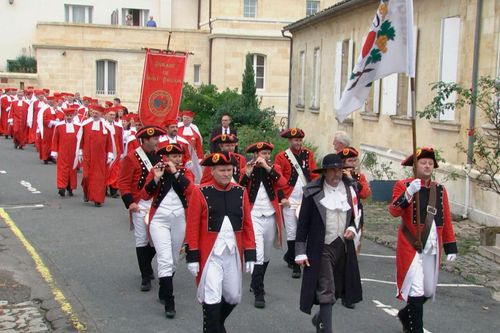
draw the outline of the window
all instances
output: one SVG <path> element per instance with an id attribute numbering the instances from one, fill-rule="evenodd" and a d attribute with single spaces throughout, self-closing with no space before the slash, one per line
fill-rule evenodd
<path id="1" fill-rule="evenodd" d="M 299 66 L 300 80 L 298 98 L 297 104 L 301 106 L 305 106 L 305 51 L 301 51 L 300 53 L 299 60 Z"/>
<path id="2" fill-rule="evenodd" d="M 194 65 L 194 75 L 193 82 L 195 85 L 199 85 L 201 83 L 200 80 L 200 71 L 201 65 L 197 64 L 198 65 Z"/>
<path id="3" fill-rule="evenodd" d="M 460 17 L 450 17 L 442 20 L 441 46 L 440 73 L 439 80 L 449 83 L 457 82 L 458 56 L 460 52 L 459 47 L 459 43 Z M 447 110 L 440 114 L 439 119 L 450 121 L 455 120 L 455 113 L 453 109 Z M 444 103 L 453 103 L 456 99 L 456 94 L 452 94 Z"/>
<path id="4" fill-rule="evenodd" d="M 314 108 L 319 108 L 320 104 L 319 105 L 320 97 L 320 48 L 315 48 L 314 50 L 313 61 L 313 77 L 312 86 L 311 103 L 311 107 Z"/>
<path id="5" fill-rule="evenodd" d="M 116 90 L 116 67 L 117 63 L 115 61 L 107 60 L 98 60 L 96 63 L 96 93 L 99 95 L 114 95 Z"/>
<path id="6" fill-rule="evenodd" d="M 306 16 L 314 15 L 315 14 L 319 11 L 320 5 L 320 1 L 308 1 L 310 0 L 306 1 Z"/>
<path id="7" fill-rule="evenodd" d="M 149 18 L 149 10 L 145 9 L 141 9 L 123 8 L 122 11 L 122 23 L 123 25 L 134 26 L 145 26 Z"/>
<path id="8" fill-rule="evenodd" d="M 92 22 L 93 6 L 71 5 L 65 4 L 65 21 L 73 23 L 91 24 Z"/>
<path id="9" fill-rule="evenodd" d="M 258 89 L 263 90 L 265 86 L 265 57 L 264 55 L 260 55 L 254 54 L 253 57 L 253 68 L 255 75 L 255 79 L 256 89 Z"/>
<path id="10" fill-rule="evenodd" d="M 256 18 L 257 6 L 257 0 L 244 0 L 244 17 Z"/>
<path id="11" fill-rule="evenodd" d="M 344 89 L 348 81 L 349 75 L 351 74 L 353 65 L 353 49 L 354 47 L 352 39 L 345 39 L 347 40 L 338 41 L 336 45 L 335 70 L 334 79 L 335 77 L 334 94 L 336 103 L 334 104 L 338 106 Z"/>

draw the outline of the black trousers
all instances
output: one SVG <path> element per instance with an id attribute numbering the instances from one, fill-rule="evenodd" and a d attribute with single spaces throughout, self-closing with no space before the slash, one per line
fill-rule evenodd
<path id="1" fill-rule="evenodd" d="M 346 258 L 346 252 L 345 245 L 342 239 L 338 236 L 332 243 L 323 245 L 319 276 L 316 289 L 316 297 L 320 304 L 334 304 L 341 295 L 343 287 Z"/>

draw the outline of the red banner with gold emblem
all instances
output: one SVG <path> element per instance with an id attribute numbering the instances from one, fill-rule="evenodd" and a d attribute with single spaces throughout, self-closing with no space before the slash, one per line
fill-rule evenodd
<path id="1" fill-rule="evenodd" d="M 140 102 L 139 103 L 139 113 L 141 121 L 144 125 L 152 125 L 163 126 L 167 121 L 176 119 L 181 99 L 187 55 L 183 53 L 175 53 L 167 51 L 153 50 L 147 49 L 145 59 Z"/>

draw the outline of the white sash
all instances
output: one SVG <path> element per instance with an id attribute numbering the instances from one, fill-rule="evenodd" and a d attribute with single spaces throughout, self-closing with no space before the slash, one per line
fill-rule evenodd
<path id="1" fill-rule="evenodd" d="M 305 185 L 308 183 L 306 178 L 301 167 L 300 166 L 297 161 L 294 154 L 293 153 L 289 147 L 285 152 L 287 155 L 290 161 L 297 172 L 303 183 Z"/>
<path id="2" fill-rule="evenodd" d="M 137 153 L 139 157 L 147 168 L 148 172 L 150 172 L 153 167 L 153 166 L 151 163 L 151 162 L 142 148 L 143 147 L 138 147 L 136 150 Z"/>

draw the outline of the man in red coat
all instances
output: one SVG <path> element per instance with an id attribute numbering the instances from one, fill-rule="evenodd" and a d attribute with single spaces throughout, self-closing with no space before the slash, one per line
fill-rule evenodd
<path id="1" fill-rule="evenodd" d="M 250 204 L 245 188 L 231 182 L 235 160 L 230 154 L 221 152 L 208 155 L 201 164 L 212 169 L 213 181 L 202 185 L 193 190 L 188 205 L 186 232 L 188 270 L 196 277 L 198 301 L 203 305 L 204 319 L 203 332 L 216 333 L 225 332 L 224 322 L 236 305 L 241 301 L 242 267 L 244 257 L 246 273 L 252 273 L 256 258 L 256 250 L 254 232 L 252 225 Z"/>
<path id="2" fill-rule="evenodd" d="M 92 117 L 84 122 L 78 132 L 78 160 L 74 164 L 75 169 L 79 160 L 82 164 L 83 170 L 82 185 L 85 202 L 93 201 L 96 207 L 100 207 L 105 200 L 106 186 L 106 176 L 108 172 L 109 165 L 113 162 L 115 157 L 114 153 L 113 140 L 110 130 L 104 119 L 101 118 L 104 109 L 98 105 L 91 105 Z"/>
<path id="3" fill-rule="evenodd" d="M 405 332 L 423 333 L 423 305 L 428 298 L 434 298 L 435 294 L 440 264 L 441 248 L 444 248 L 448 261 L 456 260 L 457 248 L 452 222 L 447 193 L 444 186 L 433 181 L 432 176 L 434 169 L 438 167 L 433 148 L 421 148 L 416 151 L 417 160 L 416 177 L 398 181 L 394 187 L 392 204 L 388 207 L 390 214 L 395 217 L 401 217 L 401 224 L 398 230 L 397 250 L 396 255 L 397 281 L 397 297 L 407 302 L 406 306 L 397 313 Z M 420 201 L 420 239 L 418 239 L 415 200 L 418 194 Z M 413 166 L 413 154 L 402 162 L 402 166 Z"/>
<path id="4" fill-rule="evenodd" d="M 146 182 L 147 177 L 152 169 L 160 160 L 159 156 L 155 154 L 158 144 L 159 136 L 165 134 L 164 129 L 154 126 L 146 126 L 137 132 L 137 136 L 141 141 L 141 146 L 134 150 L 132 150 L 125 156 L 121 162 L 120 173 L 118 180 L 118 187 L 123 201 L 130 214 L 130 222 L 131 230 L 134 230 L 135 243 L 137 260 L 141 275 L 141 291 L 149 291 L 151 288 L 151 279 L 154 277 L 151 262 L 155 255 L 155 248 L 149 245 L 149 241 L 147 227 L 145 219 L 149 211 L 152 201 L 141 198 L 141 192 Z"/>
<path id="5" fill-rule="evenodd" d="M 265 308 L 265 303 L 264 278 L 270 259 L 270 254 L 274 245 L 276 248 L 281 249 L 281 238 L 282 219 L 277 190 L 286 185 L 286 180 L 281 174 L 281 169 L 277 164 L 272 165 L 271 156 L 273 148 L 272 144 L 265 142 L 258 142 L 251 145 L 246 149 L 246 153 L 253 153 L 253 159 L 247 164 L 240 181 L 240 185 L 245 186 L 247 190 L 251 207 L 251 213 L 253 226 L 255 235 L 257 258 L 252 276 L 251 287 L 255 297 L 254 306 L 257 308 Z"/>
<path id="6" fill-rule="evenodd" d="M 30 105 L 28 113 L 28 119 L 27 121 L 29 129 L 29 135 L 28 140 L 29 144 L 34 143 L 38 151 L 39 146 L 39 142 L 37 142 L 38 121 L 37 116 L 38 118 L 38 113 L 42 108 L 45 104 L 45 95 L 42 89 L 34 89 L 34 95 L 36 98 Z"/>
<path id="7" fill-rule="evenodd" d="M 57 160 L 56 173 L 56 185 L 60 196 L 64 198 L 67 189 L 69 196 L 73 196 L 73 190 L 75 190 L 77 186 L 77 171 L 73 166 L 77 149 L 77 133 L 80 127 L 73 122 L 77 111 L 77 107 L 71 107 L 69 108 L 63 109 L 65 116 L 64 122 L 60 122 L 55 126 L 52 143 L 51 156 L 54 160 Z"/>
<path id="8" fill-rule="evenodd" d="M 310 172 L 317 167 L 314 158 L 314 152 L 302 146 L 302 142 L 305 135 L 303 131 L 299 128 L 291 128 L 279 133 L 281 137 L 288 139 L 289 148 L 284 151 L 278 153 L 275 158 L 275 163 L 281 167 L 282 173 L 288 183 L 279 194 L 280 201 L 283 208 L 283 217 L 286 233 L 288 249 L 283 258 L 292 270 L 292 278 L 300 278 L 301 274 L 301 268 L 294 262 L 295 254 L 295 239 L 297 227 L 297 218 L 302 199 L 302 187 L 318 176 Z"/>
<path id="9" fill-rule="evenodd" d="M 27 123 L 28 112 L 29 104 L 25 99 L 23 90 L 19 90 L 17 93 L 17 97 L 11 103 L 8 121 L 12 128 L 12 133 L 14 144 L 14 148 L 23 149 L 28 140 L 29 129 Z"/>
<path id="10" fill-rule="evenodd" d="M 16 88 L 5 88 L 5 94 L 0 97 L 0 135 L 4 135 L 7 140 L 11 134 L 10 131 L 10 127 L 8 122 L 11 103 L 14 98 L 14 94 L 17 92 Z"/>
<path id="11" fill-rule="evenodd" d="M 44 108 L 39 111 L 38 118 L 38 124 L 41 138 L 39 155 L 41 160 L 46 164 L 54 161 L 50 156 L 50 154 L 54 129 L 58 122 L 64 119 L 64 113 L 56 108 L 56 103 L 57 97 L 51 98 L 50 97 L 46 99 L 48 104 Z"/>
<path id="12" fill-rule="evenodd" d="M 179 143 L 183 148 L 184 153 L 183 154 L 183 166 L 190 168 L 192 163 L 191 160 L 190 148 L 190 144 L 187 140 L 182 137 L 178 135 L 178 125 L 176 119 L 168 121 L 165 125 L 166 135 L 161 136 L 159 140 L 159 149 L 173 143 Z"/>
<path id="13" fill-rule="evenodd" d="M 241 177 L 244 172 L 246 165 L 246 160 L 244 156 L 235 152 L 235 150 L 238 140 L 236 136 L 231 134 L 227 135 L 221 133 L 212 139 L 212 143 L 218 144 L 219 151 L 224 152 L 228 152 L 232 154 L 236 161 L 233 171 L 232 183 L 238 183 Z M 210 168 L 204 168 L 200 184 L 206 183 L 212 180 L 212 173 Z"/>
<path id="14" fill-rule="evenodd" d="M 112 106 L 106 109 L 106 120 L 110 130 L 111 135 L 113 135 L 114 141 L 115 156 L 118 157 L 114 161 L 110 166 L 108 175 L 107 176 L 107 185 L 109 188 L 109 195 L 113 198 L 117 198 L 120 196 L 118 192 L 118 186 L 117 184 L 120 170 L 120 166 L 121 156 L 123 152 L 124 147 L 123 142 L 123 129 L 120 122 L 119 124 L 116 120 L 116 108 Z"/>
<path id="15" fill-rule="evenodd" d="M 182 113 L 182 122 L 178 124 L 178 135 L 182 137 L 188 141 L 195 150 L 197 155 L 200 160 L 204 157 L 203 144 L 202 136 L 197 126 L 192 123 L 195 113 L 185 109 Z"/>

